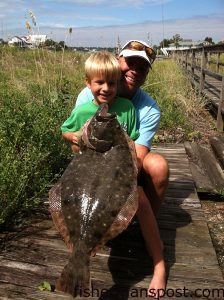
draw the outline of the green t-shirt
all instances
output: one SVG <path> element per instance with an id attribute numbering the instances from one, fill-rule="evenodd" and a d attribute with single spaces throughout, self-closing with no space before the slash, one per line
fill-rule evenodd
<path id="1" fill-rule="evenodd" d="M 121 126 L 133 140 L 138 139 L 139 133 L 136 127 L 136 114 L 135 109 L 132 103 L 128 99 L 117 97 L 115 101 L 109 105 L 109 113 L 116 112 L 118 120 Z M 73 110 L 69 118 L 65 121 L 61 127 L 61 132 L 75 132 L 81 129 L 84 124 L 95 114 L 99 107 L 91 101 L 80 105 Z"/>

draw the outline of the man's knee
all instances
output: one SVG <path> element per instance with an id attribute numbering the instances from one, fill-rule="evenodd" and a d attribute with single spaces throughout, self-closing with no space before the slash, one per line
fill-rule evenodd
<path id="1" fill-rule="evenodd" d="M 155 153 L 149 153 L 145 158 L 143 162 L 143 167 L 145 172 L 151 176 L 149 177 L 154 177 L 161 178 L 161 180 L 168 180 L 169 174 L 169 166 L 167 161 L 162 155 Z"/>

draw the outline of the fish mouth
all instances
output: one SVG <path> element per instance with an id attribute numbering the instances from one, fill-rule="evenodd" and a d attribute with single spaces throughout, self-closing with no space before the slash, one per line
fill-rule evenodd
<path id="1" fill-rule="evenodd" d="M 84 124 L 82 132 L 82 139 L 85 145 L 89 148 L 95 150 L 99 152 L 104 152 L 111 148 L 111 146 L 113 142 L 113 123 L 117 116 L 116 112 L 108 113 L 109 107 L 107 103 L 102 103 L 99 107 L 95 115 Z M 108 128 L 112 128 L 110 129 L 108 134 Z"/>
<path id="2" fill-rule="evenodd" d="M 107 103 L 102 103 L 104 104 L 101 104 L 96 114 L 96 120 L 101 122 L 106 121 L 110 119 L 112 119 L 116 117 L 116 113 L 112 112 L 113 113 L 108 113 L 109 107 Z"/>

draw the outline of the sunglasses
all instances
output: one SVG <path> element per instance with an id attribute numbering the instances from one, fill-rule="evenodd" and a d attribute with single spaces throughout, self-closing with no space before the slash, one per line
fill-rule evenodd
<path id="1" fill-rule="evenodd" d="M 139 51 L 143 51 L 144 50 L 150 62 L 151 65 L 154 61 L 156 57 L 156 55 L 155 51 L 151 48 L 137 41 L 133 41 L 129 43 L 125 46 L 125 49 L 135 50 Z"/>

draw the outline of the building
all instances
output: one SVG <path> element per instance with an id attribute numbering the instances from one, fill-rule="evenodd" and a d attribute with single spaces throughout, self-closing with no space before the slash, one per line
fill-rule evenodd
<path id="1" fill-rule="evenodd" d="M 47 40 L 47 36 L 45 35 L 27 35 L 29 36 L 24 36 L 20 37 L 16 36 L 12 37 L 8 42 L 9 45 L 12 46 L 16 45 L 23 48 L 35 48 L 42 44 Z"/>
<path id="2" fill-rule="evenodd" d="M 26 37 L 21 37 L 15 36 L 11 38 L 12 39 L 8 41 L 8 45 L 10 46 L 14 46 L 16 45 L 23 48 L 29 48 L 33 45 L 31 44 L 26 41 Z"/>
<path id="3" fill-rule="evenodd" d="M 26 37 L 27 39 L 25 40 L 29 43 L 30 43 L 35 46 L 39 46 L 39 45 L 44 43 L 47 39 L 47 36 L 45 35 L 30 35 Z"/>
<path id="4" fill-rule="evenodd" d="M 169 54 L 170 53 L 175 50 L 185 50 L 193 48 L 197 48 L 202 46 L 205 45 L 206 42 L 202 41 L 194 41 L 191 39 L 184 39 L 186 40 L 177 41 L 176 43 L 172 43 L 167 46 L 169 47 L 161 48 L 161 50 L 164 55 L 168 56 Z"/>

